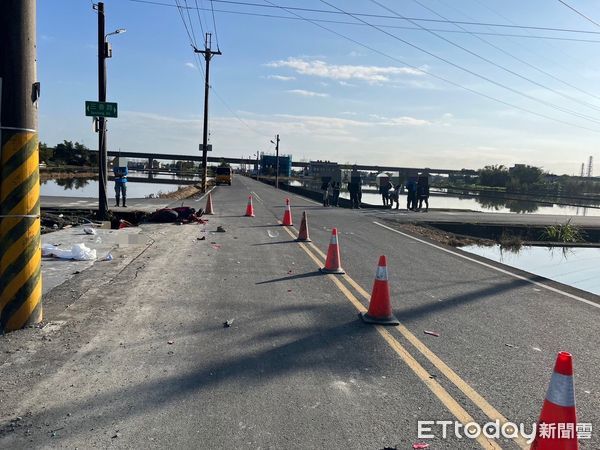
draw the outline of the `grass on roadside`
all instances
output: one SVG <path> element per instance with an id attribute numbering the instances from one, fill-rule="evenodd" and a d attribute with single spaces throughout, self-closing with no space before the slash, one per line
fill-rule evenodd
<path id="1" fill-rule="evenodd" d="M 584 234 L 580 228 L 572 224 L 570 219 L 564 224 L 558 224 L 546 227 L 541 236 L 541 240 L 557 242 L 571 243 L 584 242 Z"/>

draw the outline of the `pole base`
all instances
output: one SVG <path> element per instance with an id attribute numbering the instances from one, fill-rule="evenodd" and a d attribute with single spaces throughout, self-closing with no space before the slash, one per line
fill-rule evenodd
<path id="1" fill-rule="evenodd" d="M 371 316 L 367 313 L 359 313 L 359 317 L 366 323 L 393 326 L 395 326 L 400 324 L 399 320 L 393 315 L 383 318 L 376 318 Z"/>
<path id="2" fill-rule="evenodd" d="M 328 274 L 345 274 L 345 272 L 343 269 L 339 268 L 335 269 L 319 268 L 319 270 L 321 273 Z"/>

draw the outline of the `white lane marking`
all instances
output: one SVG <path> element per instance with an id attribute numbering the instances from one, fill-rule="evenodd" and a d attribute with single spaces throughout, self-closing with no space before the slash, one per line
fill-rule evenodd
<path id="1" fill-rule="evenodd" d="M 534 281 L 522 276 L 500 268 L 452 251 L 402 232 L 375 221 L 373 223 L 379 226 L 404 236 L 442 251 L 478 264 L 493 270 L 530 283 L 534 285 L 555 293 L 561 294 L 572 299 L 576 300 L 594 307 L 600 309 L 600 305 L 591 301 L 547 285 Z"/>
<path id="2" fill-rule="evenodd" d="M 251 190 L 251 194 L 256 197 L 259 202 L 263 204 L 264 204 L 263 200 L 261 198 L 256 192 L 252 191 Z"/>

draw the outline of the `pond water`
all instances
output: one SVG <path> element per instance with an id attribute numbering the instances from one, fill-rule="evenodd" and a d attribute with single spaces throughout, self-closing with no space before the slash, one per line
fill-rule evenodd
<path id="1" fill-rule="evenodd" d="M 79 178 L 74 178 L 70 179 L 63 179 L 42 181 L 41 186 L 41 196 L 55 196 L 78 197 L 86 198 L 91 197 L 98 197 L 98 180 Z M 167 193 L 177 190 L 178 185 L 174 184 L 166 184 L 129 182 L 127 188 L 127 197 L 131 199 L 136 198 L 145 198 L 151 195 L 157 195 L 160 193 Z M 114 197 L 114 183 L 109 181 L 107 188 L 108 197 Z"/>
<path id="2" fill-rule="evenodd" d="M 538 275 L 600 296 L 600 248 L 562 247 L 533 247 L 525 246 L 516 252 L 501 249 L 499 245 L 489 247 L 472 245 L 460 248 L 462 250 L 474 254 Z"/>
<path id="3" fill-rule="evenodd" d="M 583 207 L 541 203 L 529 200 L 514 200 L 494 198 L 492 199 L 481 197 L 474 198 L 448 194 L 430 195 L 429 202 L 430 208 L 441 209 L 457 209 L 497 213 L 542 214 L 576 216 L 600 216 L 600 208 L 590 207 Z M 381 195 L 373 193 L 363 193 L 362 200 L 365 203 L 375 205 L 382 205 Z M 400 208 L 406 208 L 406 195 L 400 195 Z M 349 192 L 342 192 L 340 197 L 349 198 Z"/>

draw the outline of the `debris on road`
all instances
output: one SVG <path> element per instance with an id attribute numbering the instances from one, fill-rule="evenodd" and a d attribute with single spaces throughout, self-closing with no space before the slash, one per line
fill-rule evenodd
<path id="1" fill-rule="evenodd" d="M 512 345 L 514 344 L 505 343 L 504 345 L 510 348 L 519 348 L 518 346 Z"/>
<path id="2" fill-rule="evenodd" d="M 231 327 L 234 321 L 234 319 L 231 319 L 227 320 L 227 321 L 223 323 L 224 328 L 226 328 Z"/>
<path id="3" fill-rule="evenodd" d="M 436 332 L 432 331 L 424 330 L 424 334 L 431 335 L 431 336 L 440 337 L 440 334 Z"/>
<path id="4" fill-rule="evenodd" d="M 225 228 L 222 226 L 218 226 L 216 230 L 216 232 L 222 232 L 222 233 L 226 232 Z"/>
<path id="5" fill-rule="evenodd" d="M 426 449 L 430 447 L 430 445 L 426 443 L 416 442 L 417 443 L 413 443 L 412 448 L 416 450 L 419 449 Z"/>
<path id="6" fill-rule="evenodd" d="M 206 236 L 201 236 L 203 237 L 198 237 L 196 238 L 199 242 L 200 241 L 206 240 Z"/>
<path id="7" fill-rule="evenodd" d="M 111 253 L 109 252 L 108 254 L 101 259 L 99 260 L 102 261 L 112 261 L 113 259 L 113 257 Z"/>
<path id="8" fill-rule="evenodd" d="M 68 250 L 59 248 L 56 246 L 49 244 L 42 244 L 42 256 L 49 257 L 56 257 L 56 258 L 73 260 L 86 261 L 96 260 L 97 257 L 95 249 L 88 248 L 85 244 L 81 243 L 82 244 L 75 244 L 70 248 Z"/>
<path id="9" fill-rule="evenodd" d="M 94 228 L 88 227 L 84 227 L 83 230 L 85 234 L 90 235 L 96 235 L 96 230 Z"/>
<path id="10" fill-rule="evenodd" d="M 219 250 L 221 247 L 221 245 L 219 244 L 211 244 L 211 247 L 216 250 Z"/>
<path id="11" fill-rule="evenodd" d="M 172 340 L 171 340 L 167 341 L 168 346 L 169 345 L 171 345 L 175 342 Z"/>

